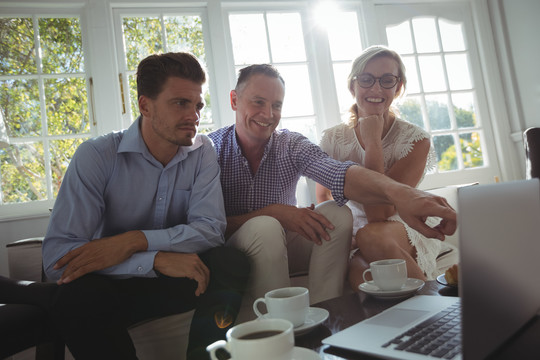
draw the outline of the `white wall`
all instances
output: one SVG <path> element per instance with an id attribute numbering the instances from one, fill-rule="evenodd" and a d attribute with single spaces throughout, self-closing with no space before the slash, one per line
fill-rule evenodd
<path id="1" fill-rule="evenodd" d="M 507 44 L 513 75 L 514 84 L 517 88 L 515 94 L 519 116 L 523 116 L 522 125 L 526 128 L 540 126 L 540 67 L 538 61 L 540 58 L 540 42 L 538 38 L 540 34 L 540 23 L 537 18 L 540 14 L 540 0 L 502 0 L 502 9 L 503 17 L 506 23 Z"/>

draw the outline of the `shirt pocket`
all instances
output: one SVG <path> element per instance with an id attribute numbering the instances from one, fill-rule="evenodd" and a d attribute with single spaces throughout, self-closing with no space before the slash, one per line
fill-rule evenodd
<path id="1" fill-rule="evenodd" d="M 187 205 L 189 201 L 191 193 L 191 190 L 181 189 L 176 189 L 173 191 L 172 202 L 175 204 L 182 203 Z"/>

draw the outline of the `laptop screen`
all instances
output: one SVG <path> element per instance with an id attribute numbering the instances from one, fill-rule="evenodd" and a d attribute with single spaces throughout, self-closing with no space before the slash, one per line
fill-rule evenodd
<path id="1" fill-rule="evenodd" d="M 532 179 L 493 184 L 471 186 L 458 189 L 458 216 L 460 247 L 460 295 L 462 299 L 462 322 L 463 336 L 462 343 L 464 359 L 481 359 L 493 352 L 537 313 L 540 306 L 540 286 L 538 286 L 538 274 L 540 274 L 540 237 L 538 229 L 540 222 L 540 183 L 538 179 Z"/>

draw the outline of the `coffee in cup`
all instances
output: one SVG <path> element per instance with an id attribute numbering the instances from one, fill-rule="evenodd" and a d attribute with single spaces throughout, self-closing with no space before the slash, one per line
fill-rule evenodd
<path id="1" fill-rule="evenodd" d="M 266 293 L 264 298 L 258 298 L 253 304 L 253 309 L 256 315 L 260 318 L 264 317 L 285 319 L 291 321 L 295 328 L 304 324 L 309 307 L 309 292 L 307 288 L 301 287 L 287 287 L 285 288 L 276 289 Z M 258 307 L 259 303 L 265 303 L 268 312 L 263 314 Z"/>
<path id="2" fill-rule="evenodd" d="M 219 340 L 208 346 L 206 349 L 210 354 L 211 360 L 217 360 L 216 351 L 219 349 L 224 349 L 231 355 L 233 360 L 291 360 L 294 347 L 294 337 L 293 326 L 290 321 L 282 319 L 259 319 L 237 325 L 227 331 L 226 340 Z"/>
<path id="3" fill-rule="evenodd" d="M 374 285 L 376 285 L 379 289 L 387 291 L 396 290 L 400 290 L 405 284 L 407 280 L 407 269 L 405 260 L 401 259 L 388 259 L 371 262 L 370 267 L 363 272 L 363 278 L 365 282 L 369 282 L 366 278 L 366 274 L 370 272 L 372 276 Z"/>

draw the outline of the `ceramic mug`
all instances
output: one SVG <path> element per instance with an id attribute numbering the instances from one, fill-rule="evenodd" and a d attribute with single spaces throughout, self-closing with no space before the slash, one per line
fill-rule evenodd
<path id="1" fill-rule="evenodd" d="M 260 318 L 276 318 L 285 319 L 291 321 L 295 327 L 303 325 L 305 321 L 309 307 L 309 292 L 307 288 L 301 287 L 287 287 L 285 288 L 276 289 L 266 293 L 264 298 L 257 298 L 253 304 L 253 309 L 256 315 Z M 259 303 L 265 303 L 268 313 L 262 313 L 258 307 Z"/>
<path id="2" fill-rule="evenodd" d="M 294 346 L 294 337 L 293 326 L 290 321 L 282 319 L 258 319 L 237 325 L 228 330 L 226 334 L 226 340 L 219 340 L 208 346 L 206 349 L 210 354 L 211 360 L 218 360 L 215 353 L 219 349 L 225 349 L 231 356 L 233 360 L 289 360 L 292 358 Z"/>
<path id="3" fill-rule="evenodd" d="M 369 282 L 366 278 L 366 274 L 370 271 L 372 276 L 374 285 L 375 285 L 382 290 L 388 291 L 393 290 L 400 290 L 405 284 L 407 280 L 407 269 L 405 260 L 401 259 L 388 259 L 371 262 L 370 267 L 363 272 L 363 278 L 365 282 Z"/>

